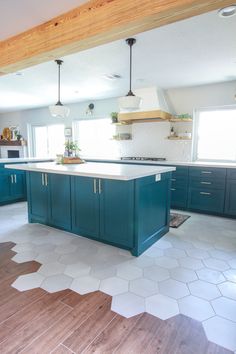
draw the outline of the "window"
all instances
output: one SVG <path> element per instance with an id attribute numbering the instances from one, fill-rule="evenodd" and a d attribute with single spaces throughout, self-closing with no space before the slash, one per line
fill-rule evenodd
<path id="1" fill-rule="evenodd" d="M 36 157 L 54 157 L 58 154 L 63 154 L 65 149 L 64 145 L 65 141 L 64 134 L 64 124 L 57 124 L 55 125 L 42 125 L 40 126 L 32 125 L 29 130 L 30 132 L 29 137 L 30 135 L 30 144 L 31 154 Z"/>
<path id="2" fill-rule="evenodd" d="M 196 115 L 194 141 L 194 160 L 206 160 L 227 162 L 228 161 L 236 162 L 236 107 L 225 108 L 224 108 L 208 110 L 209 109 L 198 111 Z"/>
<path id="3" fill-rule="evenodd" d="M 81 150 L 81 155 L 85 157 L 114 157 L 119 155 L 118 147 L 116 142 L 112 140 L 112 136 L 115 135 L 115 127 L 111 123 L 110 118 L 106 118 L 102 119 L 81 120 L 73 122 L 74 138 L 78 143 L 78 145 Z"/>

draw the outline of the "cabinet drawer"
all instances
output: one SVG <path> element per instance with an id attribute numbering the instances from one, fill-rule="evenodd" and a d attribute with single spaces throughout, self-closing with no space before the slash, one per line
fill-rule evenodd
<path id="1" fill-rule="evenodd" d="M 171 186 L 172 188 L 176 188 L 180 187 L 181 188 L 186 188 L 187 190 L 188 180 L 188 179 L 184 177 L 183 178 L 179 177 L 181 176 L 175 177 L 172 176 L 171 181 Z"/>
<path id="2" fill-rule="evenodd" d="M 189 170 L 189 175 L 195 177 L 202 177 L 221 178 L 225 178 L 226 174 L 226 169 L 222 168 L 218 168 L 202 167 L 190 167 Z"/>
<path id="3" fill-rule="evenodd" d="M 220 190 L 214 189 L 206 191 L 207 190 L 203 189 L 190 188 L 189 191 L 188 203 L 188 207 L 191 209 L 195 209 L 200 211 L 202 211 L 221 213 L 223 212 L 224 204 L 224 194 L 225 194 L 224 190 Z"/>
<path id="4" fill-rule="evenodd" d="M 171 208 L 186 208 L 187 206 L 187 194 L 188 196 L 187 188 L 171 187 Z"/>
<path id="5" fill-rule="evenodd" d="M 189 168 L 184 166 L 178 166 L 170 165 L 176 168 L 176 170 L 172 172 L 172 177 L 175 178 L 180 177 L 180 176 L 184 178 L 184 176 L 187 180 L 188 176 L 188 172 Z"/>
<path id="6" fill-rule="evenodd" d="M 230 179 L 236 179 L 236 169 L 227 169 L 227 178 Z"/>
<path id="7" fill-rule="evenodd" d="M 191 176 L 189 180 L 189 186 L 193 188 L 197 188 L 206 190 L 217 189 L 224 189 L 225 187 L 225 180 L 224 178 L 220 178 L 202 177 L 193 177 Z"/>

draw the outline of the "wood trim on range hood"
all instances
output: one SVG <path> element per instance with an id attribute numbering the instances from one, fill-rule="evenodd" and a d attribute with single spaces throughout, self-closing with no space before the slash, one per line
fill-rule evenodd
<path id="1" fill-rule="evenodd" d="M 131 112 L 127 113 L 119 113 L 118 116 L 118 121 L 121 122 L 130 122 L 128 123 L 135 122 L 151 122 L 160 121 L 158 122 L 165 121 L 170 121 L 173 117 L 170 113 L 160 110 L 154 110 L 150 111 Z"/>

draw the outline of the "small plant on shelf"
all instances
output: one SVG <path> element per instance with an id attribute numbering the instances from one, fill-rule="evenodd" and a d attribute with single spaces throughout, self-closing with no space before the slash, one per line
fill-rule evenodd
<path id="1" fill-rule="evenodd" d="M 117 123 L 118 121 L 118 112 L 111 112 L 110 116 L 111 114 L 112 123 Z"/>
<path id="2" fill-rule="evenodd" d="M 81 151 L 76 141 L 75 142 L 68 140 L 65 143 L 65 156 L 70 156 L 77 157 L 79 155 L 79 151 Z"/>

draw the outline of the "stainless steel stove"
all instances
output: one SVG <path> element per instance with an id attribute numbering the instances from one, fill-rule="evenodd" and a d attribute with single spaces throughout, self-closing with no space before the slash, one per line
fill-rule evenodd
<path id="1" fill-rule="evenodd" d="M 130 160 L 145 161 L 166 161 L 166 158 L 158 157 L 121 157 L 121 160 Z"/>

